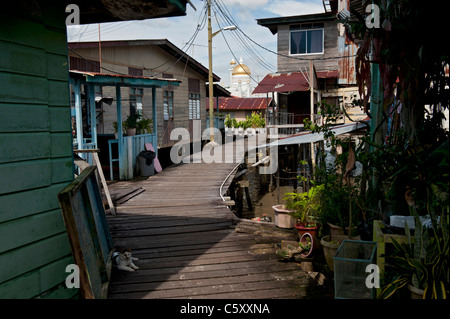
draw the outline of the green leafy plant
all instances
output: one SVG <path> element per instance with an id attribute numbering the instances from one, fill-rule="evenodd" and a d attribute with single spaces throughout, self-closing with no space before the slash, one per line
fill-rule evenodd
<path id="1" fill-rule="evenodd" d="M 306 252 L 310 251 L 311 247 L 311 239 L 308 237 L 307 236 L 304 242 L 299 242 L 299 247 L 303 250 L 301 251 L 306 251 Z"/>
<path id="2" fill-rule="evenodd" d="M 381 298 L 389 298 L 393 296 L 408 285 L 424 290 L 423 299 L 446 299 L 449 292 L 449 267 L 450 261 L 448 221 L 446 221 L 443 214 L 440 220 L 441 226 L 436 228 L 436 223 L 429 229 L 423 226 L 422 221 L 412 208 L 414 212 L 415 222 L 414 243 L 412 240 L 409 229 L 406 224 L 405 231 L 408 241 L 405 243 L 400 243 L 393 238 L 394 251 L 390 254 L 386 256 L 386 263 L 391 266 L 395 274 L 390 282 L 384 286 L 381 294 Z"/>
<path id="3" fill-rule="evenodd" d="M 230 114 L 227 114 L 225 118 L 224 125 L 229 128 L 233 127 L 233 123 L 234 125 L 233 120 L 235 120 L 231 118 Z"/>
<path id="4" fill-rule="evenodd" d="M 112 125 L 113 125 L 114 132 L 116 133 L 118 132 L 118 128 L 117 121 L 114 121 Z M 122 126 L 122 131 L 125 131 L 126 130 L 126 126 L 123 121 Z"/>
<path id="5" fill-rule="evenodd" d="M 136 113 L 132 115 L 129 115 L 125 121 L 123 123 L 125 129 L 130 129 L 137 128 L 138 124 L 138 121 L 141 120 L 142 116 L 138 113 Z"/>
<path id="6" fill-rule="evenodd" d="M 301 193 L 285 193 L 286 208 L 293 211 L 292 216 L 296 219 L 302 224 L 308 227 L 316 226 L 317 220 L 321 215 L 321 211 L 322 207 L 320 201 L 320 193 L 324 191 L 324 185 L 320 185 L 313 187 L 307 192 Z"/>
<path id="7" fill-rule="evenodd" d="M 142 118 L 141 120 L 137 122 L 137 128 L 141 134 L 151 134 L 152 132 L 152 123 L 153 123 L 152 119 L 148 119 Z"/>

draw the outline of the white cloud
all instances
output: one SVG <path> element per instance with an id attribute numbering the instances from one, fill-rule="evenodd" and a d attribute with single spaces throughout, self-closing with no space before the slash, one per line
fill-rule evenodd
<path id="1" fill-rule="evenodd" d="M 240 7 L 247 8 L 253 10 L 261 9 L 261 7 L 267 4 L 270 0 L 222 0 L 223 3 L 228 7 Z"/>
<path id="2" fill-rule="evenodd" d="M 321 1 L 318 0 L 314 1 L 303 1 L 285 0 L 279 1 L 272 1 L 269 5 L 265 7 L 265 10 L 269 11 L 277 15 L 282 16 L 291 16 L 308 14 L 319 13 L 323 13 L 324 9 Z"/>

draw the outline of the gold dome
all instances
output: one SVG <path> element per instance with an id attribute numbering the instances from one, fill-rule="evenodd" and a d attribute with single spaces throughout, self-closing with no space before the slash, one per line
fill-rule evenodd
<path id="1" fill-rule="evenodd" d="M 232 75 L 251 75 L 250 69 L 247 66 L 243 64 L 239 64 L 235 66 L 232 71 Z"/>

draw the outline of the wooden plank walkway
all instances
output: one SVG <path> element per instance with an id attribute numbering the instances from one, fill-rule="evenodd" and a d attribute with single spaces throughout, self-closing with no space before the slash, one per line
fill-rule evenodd
<path id="1" fill-rule="evenodd" d="M 134 272 L 125 272 L 114 269 L 110 285 L 109 298 L 146 298 L 174 298 L 178 299 L 201 298 L 210 299 L 219 298 L 223 299 L 234 298 L 244 299 L 263 298 L 304 298 L 311 280 L 306 272 L 302 271 L 298 264 L 281 262 L 276 255 L 272 244 L 258 244 L 255 235 L 234 232 L 234 223 L 235 215 L 220 201 L 219 186 L 236 165 L 235 163 L 222 164 L 190 163 L 173 166 L 145 180 L 114 183 L 110 187 L 112 193 L 127 189 L 141 187 L 146 190 L 117 207 L 117 216 L 107 216 L 115 245 L 132 249 L 133 255 L 141 259 L 135 263 L 141 268 Z"/>

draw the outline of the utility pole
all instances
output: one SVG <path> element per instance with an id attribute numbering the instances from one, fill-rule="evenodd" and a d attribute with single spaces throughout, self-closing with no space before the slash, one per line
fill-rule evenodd
<path id="1" fill-rule="evenodd" d="M 212 67 L 213 69 L 212 60 L 212 42 L 213 34 L 212 36 L 211 15 L 211 0 L 207 0 L 208 30 L 208 47 L 209 69 L 209 76 L 208 80 L 209 84 L 209 107 L 210 129 L 210 142 L 214 142 L 214 117 L 213 96 L 213 76 Z"/>
<path id="2" fill-rule="evenodd" d="M 100 22 L 98 25 L 99 42 L 99 61 L 100 73 L 101 73 L 102 66 L 102 62 L 101 45 L 101 41 L 100 26 Z"/>

